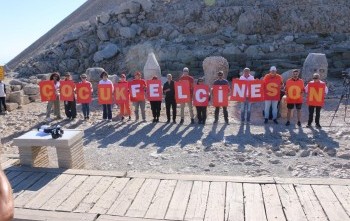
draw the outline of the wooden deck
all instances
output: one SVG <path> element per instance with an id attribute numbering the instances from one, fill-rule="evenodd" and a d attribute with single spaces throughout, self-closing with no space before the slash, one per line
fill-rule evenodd
<path id="1" fill-rule="evenodd" d="M 248 177 L 233 177 L 219 176 L 144 174 L 120 172 L 80 170 L 68 170 L 40 168 L 30 168 L 10 166 L 5 171 L 12 185 L 15 199 L 15 220 L 85 220 L 110 221 L 114 220 L 125 221 L 178 220 L 203 220 L 222 221 L 237 220 L 256 221 L 271 220 L 286 221 L 319 220 L 342 221 L 350 220 L 350 180 L 336 179 L 308 179 L 261 177 L 254 178 Z"/>

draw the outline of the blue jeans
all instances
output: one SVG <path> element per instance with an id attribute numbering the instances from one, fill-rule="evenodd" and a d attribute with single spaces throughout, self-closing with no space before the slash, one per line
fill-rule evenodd
<path id="1" fill-rule="evenodd" d="M 243 120 L 247 119 L 247 121 L 250 121 L 251 106 L 251 102 L 250 102 L 247 100 L 243 102 L 241 102 L 241 121 L 245 121 Z M 245 119 L 245 113 L 247 113 L 247 117 Z"/>
<path id="2" fill-rule="evenodd" d="M 264 116 L 265 114 L 264 118 L 267 119 L 269 119 L 270 109 L 271 105 L 272 106 L 272 110 L 273 120 L 277 119 L 277 114 L 278 110 L 277 107 L 278 105 L 278 101 L 266 100 L 265 103 Z"/>
<path id="3" fill-rule="evenodd" d="M 89 117 L 89 111 L 90 113 L 89 108 L 89 103 L 83 103 L 82 106 L 82 110 L 84 117 L 84 118 Z"/>
<path id="4" fill-rule="evenodd" d="M 106 118 L 111 119 L 112 119 L 112 113 L 111 104 L 103 104 L 103 119 L 108 119 Z"/>

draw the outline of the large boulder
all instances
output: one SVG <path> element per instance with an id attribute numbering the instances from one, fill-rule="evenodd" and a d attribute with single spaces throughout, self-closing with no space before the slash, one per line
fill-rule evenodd
<path id="1" fill-rule="evenodd" d="M 305 82 L 309 82 L 311 80 L 314 73 L 319 73 L 321 78 L 321 80 L 325 80 L 327 78 L 328 70 L 328 62 L 325 54 L 319 53 L 310 53 L 307 57 L 304 63 L 302 71 L 302 77 Z"/>
<path id="2" fill-rule="evenodd" d="M 10 102 L 6 103 L 6 104 L 7 111 L 11 111 L 10 112 L 18 108 L 20 106 L 16 103 L 8 103 Z"/>
<path id="3" fill-rule="evenodd" d="M 35 95 L 39 94 L 40 90 L 38 85 L 33 84 L 29 84 L 27 85 L 23 88 L 23 90 L 25 95 Z"/>
<path id="4" fill-rule="evenodd" d="M 93 59 L 96 62 L 100 62 L 106 59 L 109 59 L 115 56 L 120 53 L 120 50 L 118 46 L 114 44 L 110 43 L 109 43 L 101 50 L 95 53 Z"/>
<path id="5" fill-rule="evenodd" d="M 144 78 L 147 80 L 152 79 L 153 76 L 157 76 L 159 80 L 160 78 L 161 80 L 161 72 L 160 65 L 159 65 L 154 53 L 152 52 L 153 53 L 149 53 L 148 56 L 146 63 L 143 70 L 144 74 Z"/>
<path id="6" fill-rule="evenodd" d="M 219 56 L 212 56 L 204 59 L 203 63 L 203 67 L 205 78 L 205 83 L 210 85 L 214 84 L 213 83 L 217 78 L 218 77 L 217 74 L 218 71 L 223 71 L 224 75 L 224 79 L 226 79 L 228 74 L 229 69 L 229 65 L 227 60 L 223 57 Z"/>
<path id="7" fill-rule="evenodd" d="M 24 97 L 23 91 L 16 91 L 9 94 L 9 102 L 12 103 L 17 103 L 19 105 L 23 104 L 23 95 Z"/>

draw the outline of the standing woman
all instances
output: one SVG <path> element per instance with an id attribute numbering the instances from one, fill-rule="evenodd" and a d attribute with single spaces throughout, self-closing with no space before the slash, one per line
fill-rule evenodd
<path id="1" fill-rule="evenodd" d="M 76 103 L 75 94 L 73 96 L 73 101 L 64 101 L 64 103 L 65 113 L 68 119 L 71 120 L 75 119 L 77 115 L 76 108 Z M 72 77 L 70 72 L 67 72 L 65 75 L 65 80 L 63 81 L 72 81 Z M 74 87 L 74 91 L 75 93 L 75 88 Z"/>
<path id="2" fill-rule="evenodd" d="M 85 120 L 88 120 L 89 118 L 90 109 L 89 107 L 89 103 L 84 103 L 80 104 L 82 105 L 82 110 L 84 117 Z M 81 82 L 81 83 L 85 83 L 90 84 L 91 91 L 91 95 L 93 92 L 93 88 L 91 82 L 90 83 L 87 79 L 87 75 L 85 74 L 83 74 L 80 76 L 82 81 Z"/>
<path id="3" fill-rule="evenodd" d="M 161 109 L 161 101 L 150 101 L 153 118 L 153 121 L 154 123 L 159 122 L 160 113 Z M 151 79 L 154 80 L 158 80 L 158 78 L 159 77 L 155 76 Z"/>
<path id="4" fill-rule="evenodd" d="M 167 119 L 167 123 L 169 123 L 171 118 L 170 113 L 170 108 L 172 108 L 173 116 L 172 114 L 173 123 L 176 123 L 176 110 L 177 106 L 175 96 L 175 88 L 174 83 L 176 83 L 172 80 L 172 76 L 173 75 L 169 74 L 167 76 L 167 82 L 164 83 L 163 88 L 163 92 L 165 95 L 166 111 Z"/>
<path id="5" fill-rule="evenodd" d="M 55 115 L 57 119 L 62 119 L 60 111 L 60 102 L 59 98 L 60 92 L 59 94 L 60 86 L 60 76 L 58 72 L 55 72 L 51 74 L 50 79 L 52 81 L 54 81 L 55 93 L 56 99 L 53 101 L 48 101 L 46 115 L 46 119 L 47 121 L 51 121 L 50 115 L 51 113 L 52 105 L 54 108 L 54 115 Z"/>
<path id="6" fill-rule="evenodd" d="M 128 116 L 129 121 L 131 118 L 131 114 L 130 103 L 128 100 L 128 102 L 120 104 L 119 103 L 120 111 L 120 115 L 122 120 L 124 120 L 124 117 L 127 116 Z M 120 84 L 126 84 L 126 85 L 128 89 L 128 81 L 126 79 L 126 75 L 123 73 L 120 78 L 118 82 Z"/>
<path id="7" fill-rule="evenodd" d="M 112 120 L 112 109 L 111 104 L 103 104 L 103 118 L 104 120 L 109 119 L 107 120 Z M 99 84 L 111 84 L 112 86 L 112 94 L 114 90 L 114 89 L 112 81 L 108 79 L 108 73 L 104 71 L 103 71 L 100 76 L 101 80 L 100 79 Z"/>

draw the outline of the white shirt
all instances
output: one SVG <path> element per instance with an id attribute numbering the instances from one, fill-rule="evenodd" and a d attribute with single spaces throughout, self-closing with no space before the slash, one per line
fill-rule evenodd
<path id="1" fill-rule="evenodd" d="M 325 87 L 325 94 L 328 94 L 328 88 L 326 84 Z M 304 89 L 307 94 L 308 92 L 308 84 L 307 84 Z M 319 83 L 324 84 L 326 83 L 320 80 Z M 310 81 L 309 83 L 316 83 L 314 81 Z"/>
<path id="2" fill-rule="evenodd" d="M 112 91 L 114 91 L 114 87 L 112 81 L 108 79 L 107 80 L 103 80 L 103 79 L 99 81 L 99 84 L 111 84 L 112 86 Z"/>
<path id="3" fill-rule="evenodd" d="M 246 78 L 244 75 L 240 76 L 239 80 L 246 80 L 251 81 L 249 80 L 254 80 L 254 77 L 253 76 L 249 74 L 250 75 Z"/>

